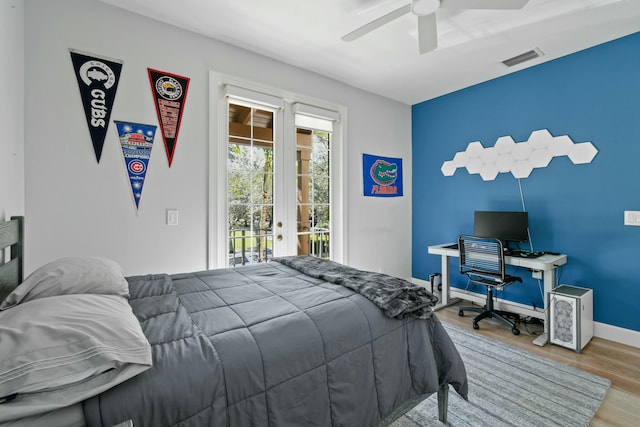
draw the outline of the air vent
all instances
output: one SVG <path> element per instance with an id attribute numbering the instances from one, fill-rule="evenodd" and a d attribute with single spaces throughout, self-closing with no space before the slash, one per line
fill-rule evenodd
<path id="1" fill-rule="evenodd" d="M 537 48 L 526 52 L 501 62 L 508 67 L 511 67 L 533 59 L 543 56 L 543 53 Z"/>

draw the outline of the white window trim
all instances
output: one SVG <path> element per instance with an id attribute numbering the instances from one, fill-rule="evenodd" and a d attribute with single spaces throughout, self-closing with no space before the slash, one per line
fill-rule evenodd
<path id="1" fill-rule="evenodd" d="M 284 132 L 284 135 L 274 135 L 275 138 L 284 138 L 287 147 L 296 147 L 291 141 L 295 142 L 295 129 L 294 120 L 296 109 L 303 108 L 300 112 L 309 114 L 313 111 L 316 116 L 333 120 L 337 123 L 333 132 L 331 171 L 331 258 L 337 262 L 348 263 L 346 229 L 348 206 L 346 196 L 347 174 L 347 143 L 346 139 L 347 119 L 347 111 L 346 107 L 318 99 L 226 75 L 210 70 L 209 77 L 209 103 L 210 107 L 209 126 L 209 150 L 208 231 L 208 268 L 212 269 L 227 266 L 227 200 L 226 196 L 227 178 L 227 144 L 226 137 L 229 117 L 226 100 L 228 94 L 237 99 L 251 95 L 250 100 L 279 108 L 278 99 L 284 101 L 284 114 L 281 115 L 283 123 L 274 126 L 277 132 Z M 282 152 L 280 162 L 287 158 L 294 158 L 293 153 Z M 284 219 L 290 224 L 296 221 L 296 217 Z M 258 99 L 254 98 L 255 93 L 259 93 L 262 97 Z M 287 185 L 296 185 L 294 181 Z M 289 189 L 280 188 L 285 191 Z"/>

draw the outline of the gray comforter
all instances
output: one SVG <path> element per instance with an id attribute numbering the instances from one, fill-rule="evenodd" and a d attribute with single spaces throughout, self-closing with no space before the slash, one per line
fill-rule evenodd
<path id="1" fill-rule="evenodd" d="M 128 278 L 131 295 L 130 303 L 152 346 L 153 368 L 126 382 L 83 403 L 87 426 L 112 426 L 132 419 L 134 427 L 151 426 L 375 426 L 403 402 L 417 395 L 436 392 L 441 384 L 452 384 L 458 393 L 467 397 L 467 378 L 461 358 L 436 316 L 426 319 L 407 317 L 401 320 L 384 316 L 383 311 L 363 296 L 346 287 L 307 275 L 277 262 L 244 267 L 174 275 L 149 275 Z"/>

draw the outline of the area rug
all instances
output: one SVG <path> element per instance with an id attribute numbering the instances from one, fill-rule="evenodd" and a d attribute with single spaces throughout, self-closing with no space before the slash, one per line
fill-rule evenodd
<path id="1" fill-rule="evenodd" d="M 465 362 L 469 381 L 469 402 L 465 401 L 451 389 L 449 396 L 448 426 L 512 426 L 516 427 L 537 426 L 587 426 L 600 406 L 610 385 L 610 380 L 546 359 L 525 351 L 482 336 L 476 333 L 443 323 Z M 434 394 L 393 423 L 391 427 L 442 426 L 437 417 L 437 398 Z"/>

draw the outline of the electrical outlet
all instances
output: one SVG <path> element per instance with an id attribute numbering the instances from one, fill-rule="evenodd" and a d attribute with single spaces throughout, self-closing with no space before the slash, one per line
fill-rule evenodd
<path id="1" fill-rule="evenodd" d="M 543 277 L 542 271 L 538 270 L 532 270 L 532 278 L 537 279 L 542 279 Z"/>
<path id="2" fill-rule="evenodd" d="M 640 226 L 640 211 L 624 211 L 624 225 L 633 226 Z"/>
<path id="3" fill-rule="evenodd" d="M 178 210 L 176 209 L 167 209 L 166 214 L 166 219 L 167 225 L 178 225 L 179 221 L 178 220 Z"/>

